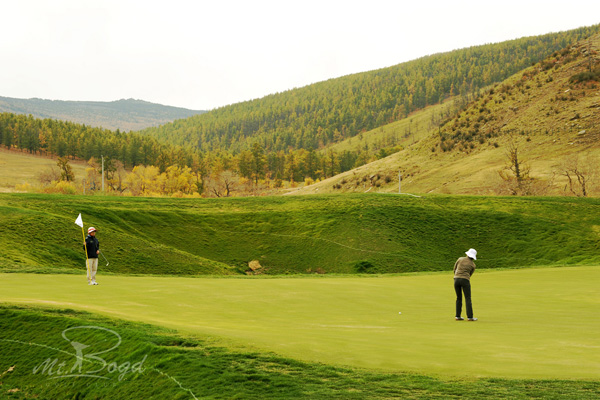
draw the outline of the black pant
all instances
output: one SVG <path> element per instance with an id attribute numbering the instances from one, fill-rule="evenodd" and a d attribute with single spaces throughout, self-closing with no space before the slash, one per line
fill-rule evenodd
<path id="1" fill-rule="evenodd" d="M 466 304 L 467 318 L 473 318 L 473 311 L 471 299 L 471 287 L 469 279 L 459 278 L 454 278 L 454 286 L 456 293 L 457 297 L 456 302 L 456 317 L 460 317 L 462 309 L 462 293 L 464 293 L 465 300 Z"/>

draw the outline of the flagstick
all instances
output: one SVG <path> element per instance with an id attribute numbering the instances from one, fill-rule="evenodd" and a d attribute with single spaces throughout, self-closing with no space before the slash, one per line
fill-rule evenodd
<path id="1" fill-rule="evenodd" d="M 86 257 L 86 266 L 87 278 L 89 284 L 90 276 L 89 263 L 87 251 L 87 244 L 85 240 L 85 235 L 83 225 L 82 227 L 82 235 L 84 240 L 84 244 Z"/>

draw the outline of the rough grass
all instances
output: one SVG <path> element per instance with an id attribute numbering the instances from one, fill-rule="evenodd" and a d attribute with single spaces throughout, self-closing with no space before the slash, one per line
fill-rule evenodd
<path id="1" fill-rule="evenodd" d="M 479 251 L 478 267 L 482 268 L 523 267 L 541 265 L 587 265 L 600 262 L 598 250 L 600 218 L 599 199 L 554 198 L 517 198 L 430 196 L 419 198 L 384 194 L 222 199 L 189 199 L 93 197 L 50 195 L 16 195 L 0 194 L 0 269 L 4 271 L 67 272 L 82 273 L 85 269 L 81 229 L 73 223 L 81 211 L 86 226 L 96 226 L 103 251 L 110 262 L 108 268 L 100 258 L 100 268 L 103 273 L 156 274 L 228 274 L 245 272 L 250 260 L 259 260 L 264 272 L 271 274 L 316 272 L 339 273 L 355 273 L 365 261 L 371 266 L 369 273 L 388 273 L 448 270 L 458 256 L 472 246 Z"/>

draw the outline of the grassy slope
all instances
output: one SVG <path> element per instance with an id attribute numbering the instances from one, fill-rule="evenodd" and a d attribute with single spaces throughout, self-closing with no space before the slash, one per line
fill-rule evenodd
<path id="1" fill-rule="evenodd" d="M 480 251 L 479 266 L 483 268 L 516 267 L 539 265 L 593 264 L 600 261 L 598 254 L 600 217 L 598 199 L 552 198 L 502 198 L 431 196 L 419 198 L 381 194 L 222 199 L 176 199 L 0 194 L 0 268 L 5 271 L 74 272 L 84 270 L 81 229 L 73 223 L 80 211 L 86 224 L 99 228 L 98 236 L 110 264 L 107 268 L 100 262 L 103 272 L 170 274 L 219 274 L 245 271 L 250 260 L 259 260 L 269 273 L 298 273 L 314 271 L 352 273 L 357 262 L 366 260 L 372 264 L 371 273 L 447 270 L 458 256 L 472 246 Z"/>
<path id="2" fill-rule="evenodd" d="M 16 151 L 9 151 L 0 147 L 0 192 L 11 192 L 15 191 L 15 186 L 27 184 L 35 188 L 39 185 L 38 174 L 53 167 L 58 169 L 56 158 L 52 158 L 33 155 Z M 75 162 L 71 161 L 70 164 L 75 175 L 76 181 L 79 182 L 85 177 L 86 164 L 82 162 Z"/>
<path id="3" fill-rule="evenodd" d="M 371 187 L 371 182 L 363 179 L 377 174 L 391 179 L 387 184 L 383 179 L 371 191 L 398 192 L 398 172 L 402 171 L 404 192 L 419 193 L 495 194 L 501 183 L 498 173 L 507 163 L 506 150 L 509 131 L 526 131 L 526 135 L 517 137 L 523 159 L 529 161 L 532 176 L 548 181 L 559 170 L 556 166 L 572 155 L 584 153 L 600 158 L 599 126 L 600 122 L 598 84 L 573 84 L 569 82 L 570 77 L 587 69 L 589 64 L 586 55 L 588 40 L 569 49 L 567 56 L 551 57 L 546 62 L 556 63 L 556 67 L 541 71 L 541 63 L 512 76 L 496 88 L 494 94 L 485 96 L 472 104 L 446 126 L 461 125 L 469 118 L 470 128 L 461 127 L 463 131 L 472 130 L 475 122 L 482 115 L 491 120 L 480 124 L 477 135 L 500 132 L 500 136 L 487 139 L 481 145 L 476 139 L 471 142 L 476 148 L 467 150 L 456 147 L 447 153 L 439 150 L 438 128 L 430 128 L 427 123 L 420 124 L 415 136 L 419 141 L 413 144 L 410 136 L 402 145 L 407 146 L 398 153 L 307 187 L 296 190 L 294 194 L 303 194 L 337 192 L 363 192 Z M 436 110 L 423 111 L 405 120 L 365 133 L 361 142 L 358 137 L 352 139 L 351 145 L 359 147 L 379 136 L 385 131 L 391 134 L 403 132 L 409 120 L 428 120 L 423 116 Z M 596 67 L 600 64 L 600 35 L 595 35 L 590 40 Z M 550 194 L 563 194 L 566 178 L 556 174 Z M 592 194 L 599 195 L 600 186 L 596 180 Z M 334 189 L 335 184 L 341 184 L 341 189 Z M 404 129 L 398 132 L 398 127 L 404 125 Z M 493 146 L 495 141 L 500 147 Z"/>

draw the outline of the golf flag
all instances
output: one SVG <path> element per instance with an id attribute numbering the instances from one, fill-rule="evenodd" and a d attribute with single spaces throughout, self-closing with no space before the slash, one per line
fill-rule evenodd
<path id="1" fill-rule="evenodd" d="M 90 277 L 90 272 L 88 260 L 87 251 L 87 245 L 85 241 L 85 236 L 82 219 L 81 212 L 75 221 L 75 224 L 81 227 L 82 228 L 82 232 L 84 244 L 84 247 L 86 255 L 86 268 L 88 281 L 89 283 Z"/>
<path id="2" fill-rule="evenodd" d="M 83 223 L 81 213 L 80 213 L 75 222 L 75 224 L 76 224 L 82 228 L 83 228 Z"/>

